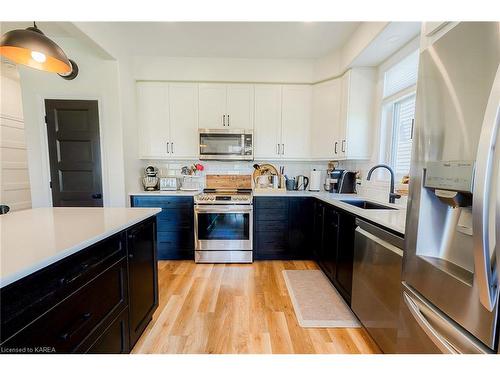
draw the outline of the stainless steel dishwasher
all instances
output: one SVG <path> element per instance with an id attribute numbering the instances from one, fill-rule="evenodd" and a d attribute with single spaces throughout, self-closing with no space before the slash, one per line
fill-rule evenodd
<path id="1" fill-rule="evenodd" d="M 358 219 L 356 221 L 357 227 L 355 233 L 354 258 L 352 292 L 352 300 L 351 307 L 361 322 L 384 353 L 395 353 L 396 346 L 401 288 L 401 274 L 403 250 L 403 238 L 365 221 Z"/>

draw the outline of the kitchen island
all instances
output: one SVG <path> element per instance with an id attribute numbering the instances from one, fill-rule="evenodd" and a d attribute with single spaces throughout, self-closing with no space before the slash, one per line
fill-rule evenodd
<path id="1" fill-rule="evenodd" d="M 0 217 L 1 239 L 0 245 L 1 267 L 0 281 L 1 315 L 0 348 L 2 353 L 30 353 L 43 352 L 68 353 L 72 352 L 119 353 L 129 352 L 150 320 L 158 302 L 156 251 L 156 214 L 161 210 L 153 208 L 40 208 L 10 213 Z"/>

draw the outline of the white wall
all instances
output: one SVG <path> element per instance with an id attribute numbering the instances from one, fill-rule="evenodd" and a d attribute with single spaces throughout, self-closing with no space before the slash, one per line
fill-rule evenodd
<path id="1" fill-rule="evenodd" d="M 21 88 L 19 80 L 19 75 L 15 66 L 5 63 L 1 63 L 0 68 L 0 187 L 0 204 L 5 204 L 9 206 L 12 211 L 17 210 L 31 208 L 31 197 L 29 180 L 28 159 L 25 137 L 24 122 L 22 105 Z"/>
<path id="2" fill-rule="evenodd" d="M 275 59 L 208 58 L 181 58 L 159 57 L 134 57 L 132 67 L 135 80 L 176 80 L 199 81 L 241 81 L 275 83 L 310 83 L 313 79 L 313 71 L 314 67 L 313 60 Z"/>
<path id="3" fill-rule="evenodd" d="M 49 171 L 47 142 L 44 121 L 44 99 L 69 99 L 98 100 L 101 144 L 103 191 L 104 206 L 123 206 L 125 202 L 123 149 L 118 68 L 118 62 L 110 60 L 105 60 L 86 45 L 74 38 L 53 38 L 62 47 L 70 58 L 76 61 L 81 71 L 75 80 L 67 81 L 55 74 L 39 71 L 25 67 L 20 67 L 20 72 L 28 151 L 33 207 L 51 206 L 51 193 L 49 187 L 50 176 Z"/>

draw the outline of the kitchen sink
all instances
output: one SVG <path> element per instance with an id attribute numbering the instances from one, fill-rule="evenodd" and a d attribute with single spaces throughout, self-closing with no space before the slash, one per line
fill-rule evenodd
<path id="1" fill-rule="evenodd" d="M 342 200 L 340 201 L 363 209 L 367 209 L 388 210 L 396 210 L 396 208 L 388 206 L 383 205 L 376 203 L 363 200 Z"/>

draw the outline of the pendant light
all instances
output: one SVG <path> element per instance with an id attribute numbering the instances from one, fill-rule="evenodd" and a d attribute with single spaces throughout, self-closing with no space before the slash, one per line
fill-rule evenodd
<path id="1" fill-rule="evenodd" d="M 0 41 L 0 55 L 4 56 L 15 63 L 25 65 L 40 70 L 59 74 L 62 78 L 69 79 L 74 79 L 78 73 L 78 68 L 75 62 L 69 59 L 61 48 L 55 42 L 50 39 L 38 28 L 34 22 L 32 27 L 25 29 L 17 29 L 8 32 L 3 35 Z"/>

